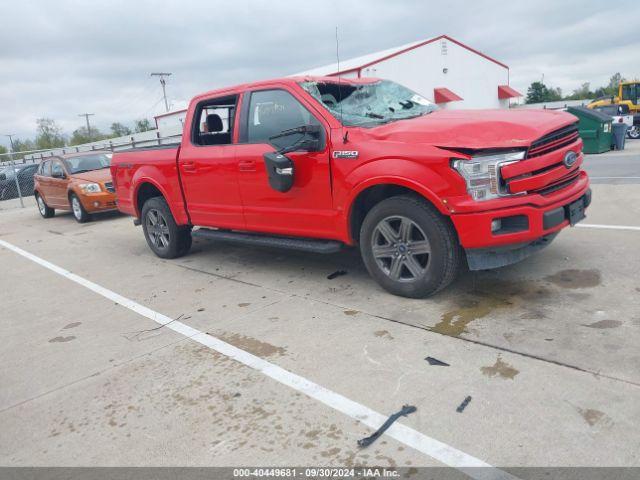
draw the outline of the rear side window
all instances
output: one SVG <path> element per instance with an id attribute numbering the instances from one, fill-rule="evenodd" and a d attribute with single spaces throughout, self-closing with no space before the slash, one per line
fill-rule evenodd
<path id="1" fill-rule="evenodd" d="M 62 165 L 57 161 L 53 161 L 51 167 L 51 176 L 57 175 L 62 177 L 63 171 Z"/>
<path id="2" fill-rule="evenodd" d="M 247 142 L 252 143 L 269 143 L 281 148 L 301 139 L 297 134 L 272 140 L 269 138 L 289 129 L 307 125 L 320 125 L 319 121 L 291 94 L 283 90 L 254 91 L 251 95 L 247 121 Z"/>
<path id="3" fill-rule="evenodd" d="M 48 161 L 44 161 L 41 165 L 40 174 L 43 176 L 51 177 L 51 160 L 46 160 Z"/>
<path id="4" fill-rule="evenodd" d="M 194 118 L 195 119 L 193 131 L 193 143 L 197 145 L 223 145 L 232 143 L 234 122 L 237 96 L 233 96 L 205 101 L 197 107 Z"/>

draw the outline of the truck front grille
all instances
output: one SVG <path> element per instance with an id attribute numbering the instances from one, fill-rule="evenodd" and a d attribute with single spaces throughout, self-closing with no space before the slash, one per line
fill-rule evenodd
<path id="1" fill-rule="evenodd" d="M 532 143 L 532 144 L 528 150 L 527 158 L 532 158 L 546 154 L 570 144 L 578 138 L 578 127 L 576 123 L 550 133 Z"/>
<path id="2" fill-rule="evenodd" d="M 507 192 L 511 194 L 536 193 L 547 194 L 565 187 L 577 180 L 582 160 L 581 156 L 571 167 L 567 168 L 564 163 L 564 157 L 569 150 L 573 150 L 577 155 L 581 150 L 581 146 L 576 123 L 552 132 L 533 142 L 524 160 L 503 166 L 500 171 Z"/>

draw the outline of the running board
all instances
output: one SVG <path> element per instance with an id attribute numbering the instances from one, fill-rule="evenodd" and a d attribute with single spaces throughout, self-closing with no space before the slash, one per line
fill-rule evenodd
<path id="1" fill-rule="evenodd" d="M 216 230 L 200 228 L 192 231 L 192 236 L 214 240 L 264 247 L 269 247 L 293 250 L 316 253 L 328 254 L 338 252 L 344 244 L 337 241 L 289 237 L 275 236 L 237 232 L 225 230 Z"/>

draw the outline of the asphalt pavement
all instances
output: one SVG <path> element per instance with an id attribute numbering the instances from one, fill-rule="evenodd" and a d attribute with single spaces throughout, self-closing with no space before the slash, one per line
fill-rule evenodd
<path id="1" fill-rule="evenodd" d="M 600 154 L 594 154 L 586 155 L 584 165 L 591 178 L 592 183 L 597 184 L 640 184 L 640 139 L 636 140 L 627 139 L 625 149 L 620 151 L 612 151 Z"/>

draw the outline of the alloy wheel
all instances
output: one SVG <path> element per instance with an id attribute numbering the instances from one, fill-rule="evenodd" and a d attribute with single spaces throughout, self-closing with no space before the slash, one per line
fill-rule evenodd
<path id="1" fill-rule="evenodd" d="M 154 245 L 158 248 L 164 249 L 168 247 L 170 242 L 170 236 L 169 229 L 166 218 L 164 216 L 158 209 L 150 209 L 147 214 L 146 219 L 146 225 L 148 234 Z"/>
<path id="2" fill-rule="evenodd" d="M 390 278 L 395 281 L 408 282 L 419 279 L 426 273 L 430 260 L 431 247 L 427 236 L 417 223 L 405 216 L 391 216 L 383 219 L 376 225 L 371 238 L 372 253 L 379 268 Z"/>
<path id="3" fill-rule="evenodd" d="M 46 206 L 41 196 L 38 195 L 37 198 L 38 207 L 41 214 L 42 215 L 44 216 L 46 213 Z"/>
<path id="4" fill-rule="evenodd" d="M 77 197 L 73 196 L 71 201 L 72 205 L 72 209 L 75 217 L 76 217 L 76 219 L 80 220 L 82 216 L 82 208 L 79 201 Z"/>

